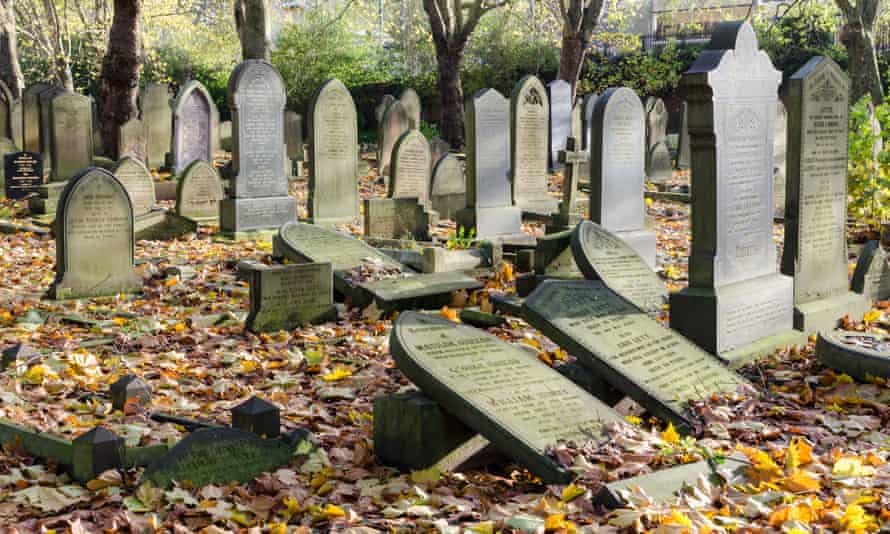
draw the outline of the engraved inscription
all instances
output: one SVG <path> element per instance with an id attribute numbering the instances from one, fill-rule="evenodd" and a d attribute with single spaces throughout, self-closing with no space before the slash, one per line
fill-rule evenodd
<path id="1" fill-rule="evenodd" d="M 351 96 L 343 84 L 334 80 L 325 85 L 318 95 L 312 109 L 312 143 L 310 143 L 310 194 L 312 199 L 309 203 L 310 216 L 314 219 L 337 218 L 353 218 L 357 216 L 358 204 L 358 193 L 356 180 L 357 156 L 358 151 L 357 140 L 356 110 Z"/>

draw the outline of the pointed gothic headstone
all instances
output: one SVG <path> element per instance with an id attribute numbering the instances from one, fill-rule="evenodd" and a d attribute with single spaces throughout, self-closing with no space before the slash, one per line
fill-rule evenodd
<path id="1" fill-rule="evenodd" d="M 551 116 L 551 112 L 546 90 L 538 78 L 529 74 L 517 83 L 511 96 L 511 156 L 513 203 L 525 212 L 545 215 L 549 215 L 556 211 L 558 201 L 549 195 L 547 165 L 549 153 L 548 125 Z M 560 150 L 565 149 L 565 139 L 562 139 Z M 563 96 L 558 83 L 557 94 Z M 568 119 L 571 123 L 571 109 Z M 556 154 L 553 161 L 559 160 Z"/>
<path id="2" fill-rule="evenodd" d="M 213 161 L 213 132 L 217 127 L 218 114 L 214 103 L 208 91 L 200 82 L 193 80 L 182 87 L 173 105 L 172 167 L 175 174 L 179 174 L 194 161 L 198 160 Z"/>

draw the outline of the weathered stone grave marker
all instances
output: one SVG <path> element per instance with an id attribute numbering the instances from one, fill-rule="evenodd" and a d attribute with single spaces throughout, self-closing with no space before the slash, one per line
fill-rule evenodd
<path id="1" fill-rule="evenodd" d="M 407 131 L 410 129 L 408 114 L 404 106 L 400 101 L 396 100 L 385 109 L 378 131 L 378 156 L 377 167 L 379 176 L 390 176 L 390 166 L 393 148 L 398 139 Z"/>
<path id="2" fill-rule="evenodd" d="M 132 118 L 119 127 L 119 148 L 117 160 L 127 156 L 133 157 L 143 162 L 147 161 L 147 141 L 145 127 L 144 123 L 137 118 Z"/>
<path id="3" fill-rule="evenodd" d="M 577 224 L 586 217 L 589 200 L 582 200 L 579 182 L 583 165 L 587 163 L 589 159 L 587 151 L 579 148 L 579 140 L 574 137 L 569 137 L 566 143 L 566 149 L 559 152 L 559 162 L 564 166 L 563 177 L 563 191 L 562 200 L 559 206 L 559 212 L 554 217 L 554 225 L 548 225 L 548 232 L 565 230 Z"/>
<path id="4" fill-rule="evenodd" d="M 410 130 L 401 135 L 393 147 L 391 165 L 391 177 L 389 181 L 389 198 L 415 198 L 419 204 L 425 208 L 429 208 L 430 164 L 431 157 L 428 142 L 422 133 L 418 130 Z"/>
<path id="5" fill-rule="evenodd" d="M 219 216 L 219 206 L 224 197 L 222 183 L 216 170 L 210 163 L 202 160 L 196 160 L 187 167 L 178 180 L 177 187 L 175 210 L 176 214 L 182 217 L 196 221 L 210 221 L 217 220 Z"/>
<path id="6" fill-rule="evenodd" d="M 23 135 L 24 139 L 24 144 L 23 149 L 26 151 L 40 153 L 42 152 L 41 145 L 40 128 L 41 124 L 40 117 L 40 107 L 39 94 L 52 86 L 48 84 L 40 82 L 27 87 L 22 96 Z"/>
<path id="7" fill-rule="evenodd" d="M 862 332 L 851 332 L 839 330 L 827 330 L 819 333 L 816 345 L 816 356 L 826 365 L 838 371 L 846 374 L 860 381 L 870 382 L 877 378 L 890 378 L 890 337 L 874 333 Z"/>
<path id="8" fill-rule="evenodd" d="M 171 152 L 173 113 L 170 100 L 169 88 L 166 84 L 152 83 L 146 87 L 141 96 L 141 116 L 145 129 L 147 152 L 147 166 L 154 168 L 161 168 L 165 163 L 166 154 Z"/>
<path id="9" fill-rule="evenodd" d="M 383 118 L 384 114 L 386 110 L 392 103 L 396 101 L 395 97 L 390 94 L 386 94 L 381 98 L 381 102 L 375 107 L 375 117 L 379 126 Z"/>
<path id="10" fill-rule="evenodd" d="M 410 239 L 424 241 L 429 240 L 429 216 L 416 197 L 407 197 L 403 198 L 376 198 L 364 200 L 364 236 L 388 239 Z"/>
<path id="11" fill-rule="evenodd" d="M 550 140 L 550 150 L 549 155 L 551 168 L 560 169 L 558 162 L 558 152 L 565 149 L 565 140 L 572 135 L 572 85 L 562 79 L 557 79 L 547 84 L 547 92 L 549 96 L 550 120 L 549 136 Z"/>
<path id="12" fill-rule="evenodd" d="M 288 170 L 295 176 L 302 176 L 302 163 L 305 157 L 304 150 L 302 116 L 292 111 L 287 110 L 284 117 L 285 125 L 285 140 L 287 148 L 287 157 L 289 161 Z"/>
<path id="13" fill-rule="evenodd" d="M 511 163 L 513 203 L 525 212 L 543 215 L 549 215 L 556 211 L 557 201 L 548 194 L 548 176 L 547 167 L 549 151 L 548 125 L 551 115 L 550 106 L 545 88 L 538 78 L 529 74 L 517 83 L 511 96 Z M 560 143 L 562 151 L 566 145 L 564 137 Z M 553 155 L 553 161 L 557 161 L 557 155 Z M 557 88 L 557 92 L 562 98 L 562 94 Z"/>
<path id="14" fill-rule="evenodd" d="M 258 263 L 248 264 L 241 263 L 241 268 L 247 272 L 250 291 L 250 308 L 245 327 L 252 332 L 276 332 L 282 330 L 289 330 L 307 324 L 336 320 L 337 313 L 333 303 L 332 269 L 330 263 L 310 263 L 286 265 L 266 265 Z"/>
<path id="15" fill-rule="evenodd" d="M 445 219 L 454 220 L 458 211 L 466 207 L 466 186 L 464 174 L 464 166 L 455 155 L 446 153 L 433 168 L 430 193 L 432 209 Z"/>
<path id="16" fill-rule="evenodd" d="M 788 115 L 783 101 L 780 98 L 777 102 L 777 107 L 774 140 L 774 151 L 773 155 L 774 163 L 773 175 L 774 181 L 774 201 L 775 205 L 774 216 L 780 219 L 784 218 L 786 199 L 786 193 L 787 189 L 786 180 L 787 167 L 786 162 L 788 155 L 788 146 L 787 142 L 788 132 Z"/>
<path id="17" fill-rule="evenodd" d="M 876 240 L 867 243 L 860 254 L 857 262 L 851 282 L 851 289 L 855 292 L 863 295 L 868 302 L 885 300 L 890 298 L 890 266 L 887 255 L 880 242 Z"/>
<path id="18" fill-rule="evenodd" d="M 172 170 L 178 174 L 194 161 L 199 160 L 212 161 L 213 157 L 214 132 L 217 128 L 218 114 L 215 104 L 206 89 L 200 82 L 193 80 L 182 86 L 173 104 Z"/>
<path id="19" fill-rule="evenodd" d="M 422 108 L 421 102 L 419 96 L 413 88 L 406 88 L 401 94 L 399 100 L 403 105 L 407 115 L 409 129 L 419 129 L 421 124 Z"/>
<path id="20" fill-rule="evenodd" d="M 117 162 L 112 173 L 124 187 L 131 199 L 134 215 L 137 219 L 141 216 L 148 214 L 157 203 L 154 182 L 149 171 L 141 161 L 133 157 L 127 156 Z"/>
<path id="21" fill-rule="evenodd" d="M 592 137 L 593 119 L 595 104 L 599 96 L 595 93 L 589 93 L 584 96 L 582 103 L 582 137 L 580 138 L 582 142 L 582 147 L 586 152 L 588 156 L 588 160 L 581 164 L 579 171 L 579 179 L 585 182 L 589 181 L 590 173 L 590 164 Z"/>
<path id="22" fill-rule="evenodd" d="M 650 181 L 657 182 L 664 182 L 669 181 L 672 177 L 672 171 L 673 165 L 669 149 L 666 142 L 662 141 L 653 146 L 648 153 L 646 163 L 646 174 Z"/>
<path id="23" fill-rule="evenodd" d="M 38 152 L 13 152 L 4 156 L 4 166 L 5 194 L 8 199 L 19 199 L 36 194 L 43 183 L 43 166 L 42 157 Z"/>
<path id="24" fill-rule="evenodd" d="M 657 97 L 653 98 L 647 99 L 646 116 L 646 149 L 648 154 L 657 144 L 666 142 L 667 132 L 668 114 L 667 109 L 663 100 Z"/>
<path id="25" fill-rule="evenodd" d="M 66 182 L 78 173 L 91 165 L 93 156 L 92 133 L 92 101 L 89 97 L 70 92 L 63 92 L 56 95 L 50 102 L 52 171 L 51 180 L 55 182 Z"/>

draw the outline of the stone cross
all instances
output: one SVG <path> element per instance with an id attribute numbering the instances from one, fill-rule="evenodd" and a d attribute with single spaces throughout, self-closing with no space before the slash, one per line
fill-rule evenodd
<path id="1" fill-rule="evenodd" d="M 581 173 L 581 166 L 589 160 L 589 153 L 585 150 L 581 149 L 580 144 L 578 139 L 574 137 L 568 137 L 566 143 L 566 149 L 558 151 L 558 159 L 559 163 L 565 166 L 563 186 L 563 197 L 560 209 L 560 214 L 566 217 L 579 212 L 579 207 L 583 218 L 584 205 L 579 202 L 578 187 L 578 183 Z"/>

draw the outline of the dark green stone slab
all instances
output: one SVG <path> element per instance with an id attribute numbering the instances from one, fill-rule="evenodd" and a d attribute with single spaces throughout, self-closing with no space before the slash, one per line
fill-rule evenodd
<path id="1" fill-rule="evenodd" d="M 873 377 L 890 378 L 890 337 L 862 332 L 826 331 L 819 334 L 816 346 L 816 355 L 824 364 L 840 372 L 845 373 L 861 381 L 866 381 Z"/>
<path id="2" fill-rule="evenodd" d="M 61 465 L 70 466 L 72 462 L 72 446 L 71 441 L 52 435 L 35 431 L 6 419 L 0 419 L 0 443 L 9 443 L 18 440 L 24 450 L 33 455 L 42 458 L 54 459 Z"/>

